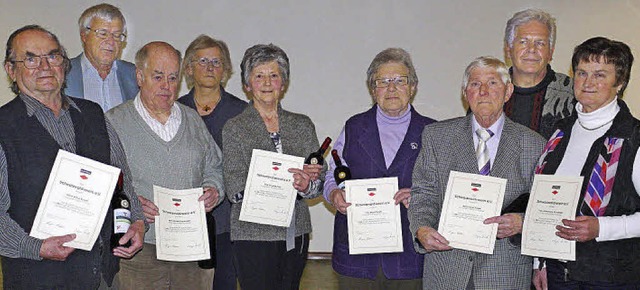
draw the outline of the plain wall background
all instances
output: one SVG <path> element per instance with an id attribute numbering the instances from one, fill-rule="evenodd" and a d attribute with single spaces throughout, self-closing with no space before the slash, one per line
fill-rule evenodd
<path id="1" fill-rule="evenodd" d="M 275 43 L 286 51 L 291 61 L 291 84 L 282 102 L 285 109 L 306 114 L 314 121 L 320 141 L 326 136 L 336 138 L 347 118 L 371 107 L 371 99 L 365 85 L 366 69 L 375 55 L 386 47 L 402 47 L 411 53 L 420 80 L 414 106 L 423 114 L 439 120 L 464 115 L 460 94 L 460 84 L 464 67 L 477 56 L 490 55 L 503 59 L 503 35 L 506 22 L 516 11 L 528 8 L 539 8 L 549 12 L 557 18 L 557 39 L 552 67 L 557 71 L 569 74 L 571 53 L 574 47 L 590 37 L 601 35 L 627 43 L 639 59 L 640 1 L 565 0 L 451 1 L 380 1 L 346 0 L 307 1 L 275 0 L 213 1 L 120 0 L 108 2 L 117 6 L 124 12 L 129 36 L 121 59 L 132 61 L 137 49 L 154 39 L 167 41 L 183 52 L 196 36 L 203 33 L 225 41 L 230 49 L 234 73 L 226 89 L 242 99 L 246 99 L 240 87 L 239 64 L 245 49 L 256 43 Z M 28 24 L 39 24 L 53 31 L 67 49 L 70 57 L 74 57 L 82 51 L 77 22 L 83 10 L 100 2 L 83 0 L 61 1 L 26 0 L 18 1 L 0 0 L 0 40 L 5 43 L 11 31 Z M 318 199 L 310 203 L 314 230 L 310 247 L 311 252 L 330 252 L 332 244 L 333 218 L 332 208 Z M 636 116 L 640 113 L 640 95 L 639 66 L 636 62 L 624 98 Z M 0 88 L 0 105 L 14 97 L 8 87 L 10 82 L 3 82 Z M 181 95 L 187 92 L 184 82 Z"/>

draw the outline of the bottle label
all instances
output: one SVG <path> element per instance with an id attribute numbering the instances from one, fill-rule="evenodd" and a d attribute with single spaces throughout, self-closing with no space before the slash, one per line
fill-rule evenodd
<path id="1" fill-rule="evenodd" d="M 120 208 L 121 209 L 114 209 L 114 233 L 117 234 L 122 233 L 126 233 L 131 223 L 131 214 L 129 210 Z"/>
<path id="2" fill-rule="evenodd" d="M 312 164 L 318 164 L 318 158 L 314 157 L 312 158 L 311 158 L 309 163 Z"/>
<path id="3" fill-rule="evenodd" d="M 339 172 L 338 175 L 339 178 L 342 179 L 346 178 L 346 174 L 347 176 L 346 172 L 342 171 L 343 172 Z"/>

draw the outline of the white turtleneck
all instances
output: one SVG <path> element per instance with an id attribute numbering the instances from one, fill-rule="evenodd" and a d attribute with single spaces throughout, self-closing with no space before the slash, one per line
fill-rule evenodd
<path id="1" fill-rule="evenodd" d="M 571 135 L 565 154 L 556 172 L 557 175 L 574 176 L 579 175 L 586 161 L 591 145 L 606 132 L 610 129 L 613 120 L 620 110 L 619 106 L 615 98 L 612 102 L 590 113 L 584 113 L 582 105 L 577 102 L 576 107 L 578 119 L 572 128 Z M 623 239 L 635 237 L 640 237 L 640 213 L 636 213 L 628 216 L 616 216 L 598 217 L 599 225 L 599 235 L 596 239 L 598 242 Z M 636 192 L 640 193 L 640 149 L 634 160 L 632 175 L 632 179 Z"/>

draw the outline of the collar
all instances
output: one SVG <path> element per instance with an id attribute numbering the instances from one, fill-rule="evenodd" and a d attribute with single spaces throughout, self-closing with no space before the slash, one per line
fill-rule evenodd
<path id="1" fill-rule="evenodd" d="M 154 118 L 153 118 L 144 106 L 144 105 L 141 100 L 140 93 L 140 91 L 136 96 L 134 100 L 134 106 L 136 110 L 139 114 L 145 121 L 148 120 L 153 120 L 157 122 L 159 122 Z M 180 115 L 181 111 L 176 100 L 176 102 L 174 102 L 171 108 L 171 112 L 169 117 L 167 120 L 175 119 L 180 117 Z"/>
<path id="2" fill-rule="evenodd" d="M 47 110 L 52 111 L 38 100 L 23 93 L 20 93 L 19 96 L 26 106 L 27 116 L 32 117 L 36 111 L 43 110 Z M 71 106 L 80 112 L 82 112 L 77 105 L 72 99 L 65 95 L 61 95 L 62 101 L 62 111 L 67 111 Z"/>
<path id="3" fill-rule="evenodd" d="M 84 74 L 91 73 L 89 72 L 96 74 L 94 75 L 99 75 L 99 74 L 96 68 L 91 63 L 86 56 L 85 53 L 82 53 L 80 58 L 82 70 L 82 73 Z M 110 76 L 113 72 L 115 74 L 117 70 L 117 59 L 113 61 L 109 74 Z"/>
<path id="4" fill-rule="evenodd" d="M 404 123 L 410 120 L 412 106 L 408 103 L 407 110 L 401 115 L 396 117 L 392 116 L 390 116 L 383 111 L 377 104 L 376 107 L 376 116 L 377 120 L 381 121 L 388 124 L 395 124 Z"/>
<path id="5" fill-rule="evenodd" d="M 494 134 L 493 138 L 499 139 L 500 136 L 504 126 L 505 120 L 505 115 L 503 112 L 497 121 L 488 128 L 484 128 L 484 129 L 488 129 L 492 131 Z M 477 121 L 474 115 L 472 113 L 471 117 L 472 121 L 472 127 L 474 137 L 477 129 L 482 128 L 483 128 Z"/>
<path id="6" fill-rule="evenodd" d="M 616 98 L 608 104 L 592 112 L 588 113 L 583 112 L 583 106 L 578 102 L 575 107 L 577 114 L 577 119 L 580 125 L 587 130 L 593 130 L 597 128 L 601 127 L 609 123 L 611 123 L 620 110 L 620 107 L 616 101 Z"/>
<path id="7" fill-rule="evenodd" d="M 542 81 L 536 85 L 532 87 L 526 88 L 519 87 L 514 84 L 514 94 L 529 95 L 533 93 L 538 92 L 542 90 L 546 90 L 546 89 L 550 83 L 556 80 L 555 73 L 549 64 L 548 64 L 546 69 L 547 71 Z M 509 74 L 513 79 L 513 66 L 509 70 Z"/>

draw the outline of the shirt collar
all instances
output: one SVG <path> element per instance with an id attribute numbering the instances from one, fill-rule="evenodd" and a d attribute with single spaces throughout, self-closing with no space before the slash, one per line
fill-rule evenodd
<path id="1" fill-rule="evenodd" d="M 30 117 L 34 115 L 36 111 L 41 110 L 51 110 L 38 100 L 23 93 L 20 93 L 19 96 L 24 103 L 25 103 L 27 114 Z M 67 111 L 71 106 L 80 112 L 81 111 L 77 105 L 72 99 L 65 95 L 61 95 L 62 101 L 62 111 Z"/>
<path id="2" fill-rule="evenodd" d="M 505 118 L 505 114 L 501 112 L 501 116 L 495 122 L 488 128 L 484 128 L 491 130 L 497 138 L 498 140 L 504 126 Z M 474 136 L 477 129 L 482 128 L 483 128 L 477 121 L 474 115 L 471 116 L 472 120 L 472 128 Z"/>
<path id="3" fill-rule="evenodd" d="M 81 65 L 83 74 L 86 74 L 90 72 L 94 73 L 95 75 L 99 75 L 97 70 L 91 63 L 86 56 L 86 54 L 82 52 L 81 59 Z M 114 60 L 112 64 L 111 71 L 110 69 L 109 75 L 116 72 L 117 70 L 117 60 Z"/>

